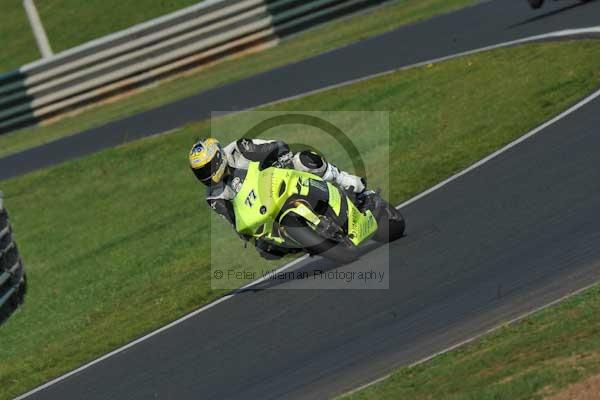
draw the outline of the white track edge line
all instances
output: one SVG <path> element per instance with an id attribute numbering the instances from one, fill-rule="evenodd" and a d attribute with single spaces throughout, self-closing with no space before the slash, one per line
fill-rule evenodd
<path id="1" fill-rule="evenodd" d="M 341 82 L 280 99 L 269 102 L 253 107 L 232 112 L 231 114 L 247 111 L 298 99 L 330 90 L 340 88 L 398 72 L 421 67 L 428 65 L 476 54 L 507 47 L 541 41 L 548 39 L 555 39 L 580 36 L 590 34 L 600 34 L 600 26 L 592 26 L 594 27 L 561 30 L 545 34 L 537 35 L 483 47 L 450 55 L 419 62 L 388 70 Z M 284 68 L 284 66 L 278 68 Z"/>
<path id="2" fill-rule="evenodd" d="M 559 298 L 513 318 L 505 322 L 499 323 L 493 327 L 448 347 L 442 350 L 403 367 L 394 368 L 394 371 L 361 386 L 339 395 L 334 399 L 338 399 L 350 395 L 377 384 L 393 376 L 398 370 L 406 368 L 411 368 L 427 362 L 439 356 L 450 352 L 458 348 L 478 340 L 506 326 L 514 324 L 535 314 L 544 310 L 552 307 L 562 302 L 586 291 L 600 284 L 600 279 L 595 282 L 562 296 Z"/>
<path id="3" fill-rule="evenodd" d="M 341 83 L 261 105 L 261 107 L 295 99 L 328 90 L 349 85 L 395 72 L 461 57 L 477 53 L 528 42 L 551 38 L 593 33 L 600 33 L 600 27 L 564 30 L 542 35 L 538 35 L 499 44 L 423 62 L 383 72 Z M 222 297 L 168 324 L 137 339 L 67 373 L 51 380 L 13 399 L 22 400 L 30 396 L 64 380 L 132 347 L 192 318 L 197 315 L 211 308 L 236 296 L 237 292 Z M 564 112 L 483 159 L 396 207 L 400 209 L 428 195 L 480 166 L 560 120 L 584 106 L 600 96 L 599 90 L 576 104 Z M 309 257 L 305 255 L 246 285 L 237 290 L 242 290 L 261 283 L 275 274 L 286 270 Z"/>
<path id="4" fill-rule="evenodd" d="M 201 313 L 215 306 L 232 298 L 237 294 L 233 293 L 226 295 L 192 312 L 187 314 L 172 322 L 137 339 L 102 356 L 78 368 L 56 378 L 34 389 L 15 398 L 14 400 L 20 400 L 32 395 L 64 380 L 113 356 L 118 354 L 144 341 L 188 320 Z M 305 255 L 275 270 L 269 274 L 238 289 L 236 291 L 241 291 L 262 282 L 271 276 L 291 267 L 309 256 Z"/>
<path id="5" fill-rule="evenodd" d="M 427 190 L 415 196 L 395 208 L 399 209 L 409 205 L 422 198 L 475 169 L 495 158 L 501 154 L 523 142 L 576 111 L 588 104 L 600 96 L 600 90 L 597 91 L 588 96 L 557 116 L 546 122 L 529 132 L 475 163 L 463 170 L 448 178 Z"/>

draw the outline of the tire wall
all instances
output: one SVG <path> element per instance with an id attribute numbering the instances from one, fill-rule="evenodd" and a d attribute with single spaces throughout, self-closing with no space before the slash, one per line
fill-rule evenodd
<path id="1" fill-rule="evenodd" d="M 4 322 L 23 303 L 26 290 L 26 279 L 24 267 L 18 248 L 14 240 L 13 233 L 8 217 L 8 213 L 4 205 L 2 194 L 0 191 L 0 324 Z"/>

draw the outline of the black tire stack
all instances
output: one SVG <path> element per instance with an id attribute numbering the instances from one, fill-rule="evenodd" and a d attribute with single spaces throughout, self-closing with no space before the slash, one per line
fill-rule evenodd
<path id="1" fill-rule="evenodd" d="M 16 244 L 13 239 L 11 226 L 8 220 L 8 214 L 3 203 L 2 193 L 0 191 L 0 324 L 6 320 L 24 301 L 27 286 L 25 269 Z"/>

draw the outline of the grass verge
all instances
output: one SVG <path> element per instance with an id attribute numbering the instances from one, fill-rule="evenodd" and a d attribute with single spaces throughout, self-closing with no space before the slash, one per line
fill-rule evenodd
<path id="1" fill-rule="evenodd" d="M 287 64 L 385 32 L 406 24 L 422 20 L 472 4 L 475 0 L 398 0 L 378 8 L 323 25 L 284 41 L 276 47 L 237 59 L 230 59 L 162 83 L 112 103 L 100 105 L 75 116 L 65 118 L 50 125 L 42 125 L 17 131 L 0 136 L 0 157 L 4 156 L 46 143 L 121 118 L 168 103 L 187 96 Z"/>
<path id="2" fill-rule="evenodd" d="M 97 38 L 199 2 L 197 0 L 138 0 L 134 1 L 106 0 L 88 0 L 84 2 L 77 0 L 37 0 L 35 3 L 48 36 L 52 48 L 56 53 Z M 4 0 L 1 2 L 2 12 L 0 16 L 0 45 L 2 49 L 0 56 L 0 73 L 15 69 L 24 64 L 35 60 L 40 57 L 36 44 L 21 1 Z"/>
<path id="3" fill-rule="evenodd" d="M 166 135 L 156 136 L 51 168 L 1 182 L 23 256 L 28 266 L 30 289 L 25 307 L 0 328 L 0 399 L 8 399 L 145 333 L 223 294 L 210 288 L 210 258 L 234 264 L 239 259 L 250 265 L 276 267 L 275 263 L 262 262 L 251 248 L 245 249 L 223 220 L 216 221 L 212 230 L 217 235 L 209 237 L 209 213 L 200 189 L 186 166 L 186 152 L 199 131 L 209 128 L 208 122 L 201 122 Z M 592 41 L 537 44 L 485 53 L 390 75 L 268 107 L 268 110 L 389 110 L 391 131 L 391 202 L 398 203 L 427 188 L 495 150 L 568 107 L 600 84 L 600 43 Z M 378 152 L 388 152 L 387 143 L 375 144 L 365 160 L 370 170 L 380 168 Z M 369 140 L 368 128 L 358 123 L 350 138 L 356 142 Z M 222 249 L 240 249 L 210 253 L 210 239 L 223 241 Z M 325 145 L 317 147 L 336 162 L 334 149 Z M 244 114 L 229 117 L 233 123 Z M 305 135 L 301 129 L 293 134 Z"/>
<path id="4" fill-rule="evenodd" d="M 527 400 L 549 398 L 561 392 L 563 388 L 600 372 L 600 325 L 598 317 L 600 310 L 600 286 L 589 290 L 513 325 L 507 326 L 477 341 L 415 367 L 401 369 L 384 381 L 348 396 L 340 398 L 345 400 L 390 399 L 446 399 L 450 400 L 485 399 Z"/>

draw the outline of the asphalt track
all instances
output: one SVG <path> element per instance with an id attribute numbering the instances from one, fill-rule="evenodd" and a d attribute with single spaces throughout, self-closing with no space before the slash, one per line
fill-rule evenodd
<path id="1" fill-rule="evenodd" d="M 276 284 L 264 282 L 53 385 L 29 395 L 28 399 L 276 399 L 327 398 L 378 378 L 395 367 L 410 364 L 599 280 L 600 272 L 600 170 L 597 159 L 600 152 L 600 97 L 595 99 L 489 161 L 403 208 L 410 227 L 406 238 L 371 251 L 358 262 L 338 269 L 342 272 L 364 270 L 366 265 L 379 272 L 386 272 L 386 264 L 391 263 L 390 290 L 317 290 L 313 280 L 276 282 L 278 290 L 262 290 Z M 463 15 L 473 18 L 473 12 L 490 23 L 498 16 L 508 23 L 509 16 L 499 12 L 513 10 L 513 24 L 531 15 L 519 2 L 497 1 L 437 19 L 438 23 Z M 584 19 L 600 11 L 600 3 L 591 3 L 538 19 L 527 25 L 572 19 L 580 14 L 584 25 L 594 25 Z M 300 262 L 293 268 L 308 271 L 325 266 L 319 259 Z M 564 8 L 565 2 L 549 5 Z M 485 14 L 495 10 L 499 16 Z"/>
<path id="2" fill-rule="evenodd" d="M 423 23 L 412 25 L 311 58 L 220 87 L 120 120 L 35 148 L 0 159 L 0 180 L 16 176 L 147 136 L 167 131 L 208 117 L 212 111 L 234 111 L 247 109 L 341 83 L 435 58 L 446 56 L 495 44 L 563 29 L 597 26 L 600 7 L 598 2 L 583 4 L 573 0 L 549 2 L 546 8 L 537 12 L 530 11 L 524 0 L 496 0 L 432 19 Z"/>

